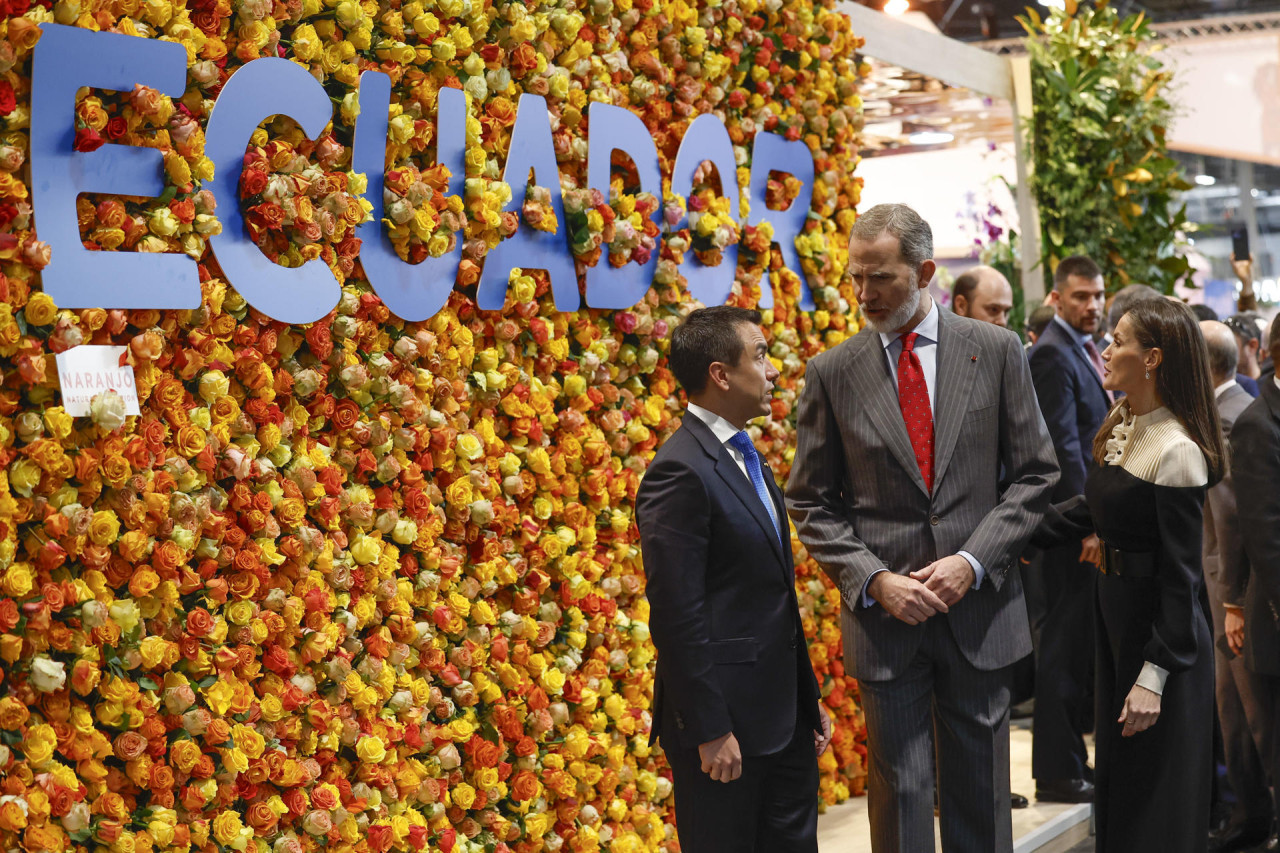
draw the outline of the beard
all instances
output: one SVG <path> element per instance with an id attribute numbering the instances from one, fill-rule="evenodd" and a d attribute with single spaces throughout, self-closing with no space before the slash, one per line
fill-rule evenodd
<path id="1" fill-rule="evenodd" d="M 863 318 L 874 331 L 881 334 L 894 334 L 909 322 L 919 309 L 922 299 L 921 292 L 917 285 L 919 280 L 914 271 L 911 276 L 909 295 L 901 305 L 882 320 L 878 321 L 863 314 Z"/>

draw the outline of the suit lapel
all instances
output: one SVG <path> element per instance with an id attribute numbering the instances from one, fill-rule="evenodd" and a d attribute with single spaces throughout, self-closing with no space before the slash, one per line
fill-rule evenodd
<path id="1" fill-rule="evenodd" d="M 709 427 L 698 416 L 686 413 L 682 422 L 682 428 L 690 428 L 708 454 L 714 458 L 716 472 L 765 532 L 774 549 L 775 554 L 786 564 L 777 530 L 749 479 L 738 466 L 727 448 L 716 437 Z M 762 471 L 767 481 L 772 479 L 772 474 L 762 465 Z M 779 524 L 784 516 L 779 516 Z"/>
<path id="2" fill-rule="evenodd" d="M 935 436 L 934 485 L 936 490 L 945 473 L 956 446 L 963 419 L 968 410 L 967 403 L 978 367 L 981 348 L 963 331 L 963 327 L 947 314 L 939 314 L 939 340 L 937 345 L 935 387 L 936 410 L 934 414 Z"/>
<path id="3" fill-rule="evenodd" d="M 766 508 L 761 501 L 749 479 L 743 473 L 727 449 L 722 446 L 715 465 L 716 471 L 721 478 L 732 490 L 766 534 L 779 560 L 784 559 L 778 533 Z"/>
<path id="4" fill-rule="evenodd" d="M 873 425 L 884 441 L 892 454 L 918 488 L 927 495 L 928 491 L 919 469 L 901 411 L 897 390 L 893 382 L 879 335 L 868 326 L 851 343 L 854 347 L 849 372 L 858 396 Z"/>
<path id="5" fill-rule="evenodd" d="M 1103 385 L 1103 379 L 1093 364 L 1088 355 L 1083 349 L 1082 345 L 1075 341 L 1068 338 L 1068 345 L 1075 354 L 1078 360 L 1082 362 L 1085 367 L 1087 374 L 1092 378 L 1099 389 L 1106 397 L 1106 391 Z"/>

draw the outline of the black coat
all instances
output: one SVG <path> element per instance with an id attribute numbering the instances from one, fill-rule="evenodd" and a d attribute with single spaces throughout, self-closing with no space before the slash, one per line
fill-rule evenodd
<path id="1" fill-rule="evenodd" d="M 1249 575 L 1245 604 L 1245 664 L 1253 671 L 1272 676 L 1280 676 L 1280 523 L 1280 389 L 1273 380 L 1260 385 L 1261 394 L 1237 419 L 1231 431 L 1231 469 L 1240 529 L 1247 558 Z"/>
<path id="2" fill-rule="evenodd" d="M 784 548 L 753 486 L 708 426 L 693 414 L 686 414 L 681 427 L 658 451 L 640 485 L 636 505 L 649 603 L 651 632 L 657 651 L 652 740 L 662 739 L 664 747 L 692 749 L 732 731 L 744 756 L 768 755 L 786 747 L 795 734 L 797 721 L 817 732 L 819 692 L 804 639 L 795 591 L 794 570 L 783 499 L 768 467 L 762 464 L 764 477 L 788 543 Z"/>

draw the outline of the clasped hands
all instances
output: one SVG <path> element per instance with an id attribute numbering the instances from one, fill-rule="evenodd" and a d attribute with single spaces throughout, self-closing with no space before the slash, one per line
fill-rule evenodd
<path id="1" fill-rule="evenodd" d="M 973 568 L 967 559 L 960 555 L 952 555 L 936 561 L 906 576 L 898 575 L 888 571 L 879 572 L 872 577 L 867 590 L 869 595 L 892 616 L 911 625 L 916 625 L 939 613 L 945 613 L 964 596 L 976 581 Z"/>

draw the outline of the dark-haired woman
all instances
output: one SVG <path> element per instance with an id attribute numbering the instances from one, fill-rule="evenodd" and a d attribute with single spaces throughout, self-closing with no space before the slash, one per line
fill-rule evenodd
<path id="1" fill-rule="evenodd" d="M 1162 299 L 1135 304 L 1118 323 L 1112 344 L 1102 356 L 1106 366 L 1105 388 L 1126 394 L 1104 423 L 1093 445 L 1097 465 L 1086 484 L 1087 511 L 1066 514 L 1080 526 L 1067 533 L 1078 539 L 1085 525 L 1097 532 L 1104 544 L 1098 590 L 1095 784 L 1098 852 L 1107 853 L 1200 853 L 1206 849 L 1209 822 L 1214 684 L 1211 632 L 1200 604 L 1202 507 L 1208 484 L 1220 478 L 1226 459 L 1205 345 L 1193 314 L 1182 304 Z M 1066 534 L 1066 517 L 1051 513 L 1050 526 Z"/>

